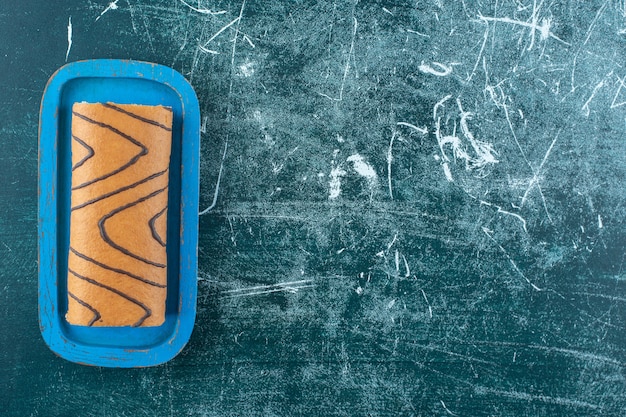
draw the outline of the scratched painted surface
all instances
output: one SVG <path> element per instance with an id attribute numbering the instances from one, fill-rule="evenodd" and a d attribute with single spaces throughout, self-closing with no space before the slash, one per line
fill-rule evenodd
<path id="1" fill-rule="evenodd" d="M 626 3 L 622 1 L 360 1 L 186 1 L 95 0 L 55 6 L 39 1 L 3 2 L 0 6 L 0 132 L 2 181 L 0 185 L 0 406 L 4 415 L 177 416 L 330 415 L 483 416 L 622 415 L 626 405 L 625 165 L 626 99 Z M 88 368 L 58 359 L 43 345 L 37 325 L 36 207 L 38 105 L 48 76 L 66 61 L 106 57 L 141 59 L 171 66 L 186 76 L 199 95 L 203 120 L 201 207 L 209 210 L 200 219 L 198 318 L 190 343 L 176 359 L 158 368 L 127 370 Z"/>

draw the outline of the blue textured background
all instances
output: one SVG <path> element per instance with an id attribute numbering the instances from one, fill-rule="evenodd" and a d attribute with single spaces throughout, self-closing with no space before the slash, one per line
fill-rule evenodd
<path id="1" fill-rule="evenodd" d="M 2 2 L 0 8 L 0 269 L 0 407 L 5 415 L 166 416 L 282 416 L 292 415 L 621 416 L 626 406 L 626 304 L 625 240 L 626 5 L 622 0 L 578 1 L 271 1 L 115 1 L 68 1 L 61 6 L 39 1 Z M 223 168 L 215 207 L 200 218 L 198 318 L 190 342 L 178 358 L 158 368 L 127 370 L 89 368 L 58 359 L 45 347 L 37 325 L 36 203 L 38 106 L 47 78 L 66 61 L 93 58 L 131 58 L 169 65 L 187 77 L 199 96 L 202 120 L 201 209 L 212 205 L 218 173 Z M 68 25 L 71 16 L 72 42 L 68 53 Z"/>

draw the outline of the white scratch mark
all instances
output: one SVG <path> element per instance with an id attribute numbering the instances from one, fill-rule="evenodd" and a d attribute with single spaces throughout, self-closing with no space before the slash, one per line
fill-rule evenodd
<path id="1" fill-rule="evenodd" d="M 410 29 L 406 29 L 407 32 L 415 34 L 419 36 L 425 37 L 429 37 L 431 36 L 426 34 Z"/>
<path id="2" fill-rule="evenodd" d="M 227 13 L 227 11 L 225 10 L 217 11 L 213 11 L 209 9 L 197 7 L 194 7 L 189 4 L 185 1 L 184 0 L 180 0 L 180 3 L 181 2 L 192 10 L 199 13 L 203 14 L 212 15 L 219 15 Z"/>
<path id="3" fill-rule="evenodd" d="M 408 127 L 416 131 L 421 134 L 426 135 L 428 134 L 428 129 L 425 127 L 418 127 L 410 123 L 404 122 L 397 122 L 397 126 L 403 126 Z"/>
<path id="4" fill-rule="evenodd" d="M 626 298 L 622 297 L 618 297 L 604 294 L 600 294 L 584 292 L 574 292 L 573 294 L 582 296 L 587 297 L 592 297 L 605 299 L 613 301 L 622 302 L 626 303 Z M 602 357 L 601 360 L 609 361 L 613 362 L 614 360 L 606 357 Z M 592 356 L 596 356 L 596 355 L 585 353 L 585 357 Z M 626 366 L 626 363 L 618 363 L 623 366 Z M 582 355 L 575 355 L 577 356 L 583 356 Z M 619 362 L 614 361 L 617 363 Z"/>
<path id="5" fill-rule="evenodd" d="M 71 16 L 70 16 L 68 21 L 67 32 L 67 42 L 68 44 L 65 57 L 65 62 L 67 62 L 72 45 L 72 25 Z"/>
<path id="6" fill-rule="evenodd" d="M 510 118 L 508 110 L 508 106 L 504 104 L 504 97 L 502 102 L 495 102 L 495 93 L 491 96 L 498 107 L 502 107 L 505 112 L 505 117 L 515 142 L 521 154 L 523 159 L 529 167 L 533 171 L 532 167 L 526 156 L 525 152 L 522 148 L 517 137 L 516 133 Z"/>
<path id="7" fill-rule="evenodd" d="M 395 233 L 393 238 L 391 242 L 389 243 L 387 247 L 387 251 L 389 251 L 393 245 L 394 245 L 397 240 L 398 233 Z"/>
<path id="8" fill-rule="evenodd" d="M 126 1 L 128 5 L 128 9 L 130 13 L 131 21 L 131 25 L 133 29 L 133 31 L 136 35 L 138 32 L 138 30 L 135 21 L 135 11 L 134 7 L 131 3 L 130 0 L 126 0 Z"/>
<path id="9" fill-rule="evenodd" d="M 333 200 L 340 196 L 341 192 L 341 178 L 347 174 L 345 170 L 344 170 L 339 166 L 332 168 L 330 173 L 329 190 L 329 199 Z"/>
<path id="10" fill-rule="evenodd" d="M 234 24 L 240 21 L 241 17 L 242 16 L 238 16 L 238 17 L 234 19 L 220 29 L 207 40 L 202 47 L 204 48 L 217 37 L 227 29 Z"/>
<path id="11" fill-rule="evenodd" d="M 151 50 L 154 53 L 156 53 L 152 37 L 150 33 L 150 29 L 148 25 L 149 21 L 146 17 L 146 13 L 140 13 L 141 20 L 145 31 L 146 37 Z M 137 28 L 134 21 L 135 12 L 134 14 L 135 7 L 132 5 L 130 0 L 126 0 L 128 5 L 131 16 L 131 22 L 134 32 L 137 33 Z"/>
<path id="12" fill-rule="evenodd" d="M 446 101 L 450 99 L 452 95 L 447 95 L 439 101 L 433 106 L 433 119 L 436 125 L 435 134 L 440 150 L 440 152 L 444 161 L 448 163 L 449 159 L 446 154 L 443 147 L 444 139 L 441 134 L 440 123 L 440 119 L 437 114 L 439 107 L 443 107 Z"/>
<path id="13" fill-rule="evenodd" d="M 393 200 L 392 177 L 391 171 L 393 158 L 392 152 L 393 144 L 396 136 L 396 132 L 395 129 L 390 140 L 387 155 L 387 169 L 388 187 L 389 195 L 391 200 Z"/>
<path id="14" fill-rule="evenodd" d="M 345 85 L 345 81 L 348 74 L 349 69 L 350 65 L 350 60 L 353 59 L 353 53 L 358 24 L 357 19 L 353 16 L 353 29 L 350 47 L 346 61 L 344 72 L 342 79 L 339 95 L 339 101 L 341 101 L 343 97 L 343 93 Z"/>
<path id="15" fill-rule="evenodd" d="M 428 306 L 429 313 L 429 317 L 431 318 L 433 317 L 433 313 L 432 308 L 430 304 L 426 294 L 424 290 L 422 289 L 419 290 L 422 292 L 423 297 L 425 300 Z"/>
<path id="16" fill-rule="evenodd" d="M 477 139 L 469 129 L 468 122 L 472 117 L 472 113 L 463 111 L 460 99 L 456 99 L 460 115 L 460 119 L 459 123 L 464 137 L 470 144 L 476 156 L 471 156 L 466 150 L 460 138 L 456 133 L 456 122 L 453 131 L 451 135 L 443 135 L 441 131 L 441 117 L 438 116 L 438 109 L 443 106 L 445 102 L 452 97 L 448 95 L 434 105 L 433 110 L 433 119 L 435 123 L 435 134 L 444 164 L 444 171 L 449 182 L 451 177 L 446 171 L 450 169 L 445 164 L 451 161 L 445 151 L 444 146 L 448 145 L 452 148 L 452 152 L 455 159 L 460 159 L 466 162 L 466 170 L 476 169 L 481 170 L 488 164 L 494 164 L 500 162 L 494 157 L 495 151 L 492 144 Z"/>
<path id="17" fill-rule="evenodd" d="M 482 227 L 483 232 L 487 235 L 490 240 L 502 251 L 509 261 L 515 271 L 535 290 L 540 292 L 544 290 L 540 288 L 528 279 L 525 274 L 521 271 L 517 265 L 507 252 L 493 237 L 490 230 L 485 227 Z"/>
<path id="18" fill-rule="evenodd" d="M 204 215 L 210 211 L 216 206 L 217 202 L 218 196 L 221 180 L 224 164 L 225 159 L 228 147 L 228 142 L 225 142 L 223 154 L 221 163 L 219 171 L 216 185 L 214 193 L 213 200 L 210 206 L 200 212 L 199 211 L 199 215 Z"/>
<path id="19" fill-rule="evenodd" d="M 526 220 L 520 215 L 516 213 L 510 212 L 503 209 L 499 206 L 489 202 L 482 200 L 480 200 L 480 204 L 496 208 L 498 213 L 499 213 L 511 216 L 517 219 L 522 222 L 522 227 L 525 232 L 528 233 L 526 224 Z"/>
<path id="20" fill-rule="evenodd" d="M 435 104 L 433 108 L 433 119 L 436 120 L 437 120 L 437 113 L 438 109 L 444 105 L 446 101 L 450 99 L 452 97 L 451 95 L 447 95 Z"/>
<path id="21" fill-rule="evenodd" d="M 552 142 L 550 146 L 546 152 L 543 159 L 538 168 L 533 174 L 533 178 L 530 182 L 528 187 L 523 195 L 520 207 L 523 206 L 529 193 L 533 186 L 537 186 L 540 193 L 543 201 L 544 209 L 549 220 L 552 222 L 552 220 L 547 208 L 546 202 L 539 184 L 539 176 L 555 144 L 556 143 L 561 132 L 560 128 Z"/>
<path id="22" fill-rule="evenodd" d="M 187 44 L 189 35 L 189 31 L 185 29 L 184 34 L 184 36 L 183 41 L 179 49 L 179 50 L 174 57 L 172 62 L 170 66 L 172 66 L 173 67 L 181 53 L 184 49 Z M 187 29 L 189 26 L 189 21 L 187 24 Z M 196 54 L 195 54 L 195 50 L 193 55 L 198 55 Z"/>
<path id="23" fill-rule="evenodd" d="M 477 386 L 475 389 L 476 393 L 484 395 L 488 394 L 501 396 L 514 399 L 518 401 L 526 401 L 524 402 L 536 401 L 549 404 L 555 404 L 561 406 L 596 409 L 602 409 L 599 405 L 589 403 L 584 401 L 576 400 L 560 397 L 554 397 L 543 395 L 532 394 L 524 392 L 499 390 L 491 388 Z"/>
<path id="24" fill-rule="evenodd" d="M 585 39 L 582 45 L 578 49 L 574 56 L 572 65 L 571 80 L 571 92 L 574 92 L 577 87 L 575 85 L 575 74 L 577 59 L 582 49 L 588 42 L 590 38 L 596 24 L 598 20 L 611 0 L 607 0 L 598 10 L 587 31 Z"/>
<path id="25" fill-rule="evenodd" d="M 594 98 L 597 93 L 605 84 L 606 79 L 604 79 L 598 83 L 594 88 L 590 96 L 584 104 L 581 109 L 581 110 L 587 118 L 590 114 L 590 110 L 589 105 Z M 608 75 L 612 75 L 612 73 Z"/>
<path id="26" fill-rule="evenodd" d="M 120 7 L 117 4 L 119 0 L 116 0 L 112 2 L 101 12 L 101 14 L 94 20 L 97 21 L 105 14 L 109 11 L 112 10 L 116 10 Z"/>
<path id="27" fill-rule="evenodd" d="M 471 73 L 467 79 L 465 83 L 469 83 L 474 75 L 476 71 L 480 61 L 486 45 L 488 38 L 489 31 L 489 27 L 488 26 L 484 33 L 483 37 L 483 41 L 474 66 Z M 484 60 L 482 64 L 485 64 Z M 486 77 L 487 79 L 487 74 Z"/>
<path id="28" fill-rule="evenodd" d="M 443 400 L 440 400 L 440 402 L 445 411 L 450 415 L 455 416 L 457 415 L 447 408 L 447 407 Z"/>
<path id="29" fill-rule="evenodd" d="M 603 222 L 602 218 L 600 214 L 597 215 L 598 224 L 598 228 L 601 229 L 603 228 Z"/>
<path id="30" fill-rule="evenodd" d="M 543 3 L 543 0 L 539 6 L 540 7 L 537 6 L 536 1 L 537 0 L 533 0 L 533 12 L 531 16 L 531 22 L 535 25 L 537 25 L 539 13 L 539 9 Z M 529 46 L 526 50 L 530 51 L 534 45 L 535 41 L 535 30 L 531 30 L 531 41 Z M 547 35 L 545 38 L 543 32 L 542 34 L 542 39 L 547 39 Z"/>
<path id="31" fill-rule="evenodd" d="M 354 59 L 354 49 L 356 36 L 358 25 L 357 19 L 353 16 L 353 28 L 350 46 L 349 51 L 347 55 L 342 79 L 339 91 L 338 97 L 334 98 L 326 94 L 322 93 L 317 93 L 320 95 L 333 101 L 342 101 L 345 85 L 346 80 L 350 69 L 350 61 Z"/>
<path id="32" fill-rule="evenodd" d="M 239 28 L 240 28 L 242 18 L 246 2 L 246 0 L 243 0 L 241 6 L 239 15 L 236 20 L 237 20 L 237 26 L 235 31 L 235 35 L 233 39 L 233 45 L 231 55 L 231 75 L 229 87 L 229 98 L 232 94 L 233 83 L 234 77 L 231 76 L 234 72 L 235 64 L 235 58 L 238 35 L 240 32 Z"/>
<path id="33" fill-rule="evenodd" d="M 532 41 L 535 31 L 539 31 L 541 40 L 547 40 L 548 38 L 552 38 L 568 46 L 572 45 L 566 42 L 555 35 L 550 31 L 552 23 L 550 19 L 543 18 L 540 26 L 537 22 L 537 18 L 533 16 L 533 21 L 528 22 L 512 19 L 508 17 L 490 17 L 479 14 L 479 19 L 486 22 L 498 22 L 511 24 L 529 28 L 531 29 L 531 47 L 533 46 Z"/>
<path id="34" fill-rule="evenodd" d="M 505 117 L 509 126 L 511 133 L 524 161 L 529 168 L 533 175 L 533 179 L 536 175 L 538 179 L 538 174 L 528 160 L 524 151 L 519 142 L 510 118 L 508 110 L 508 106 L 504 104 L 504 99 L 503 102 L 498 104 L 497 103 L 498 107 L 502 107 L 505 113 Z M 552 221 L 551 217 L 547 208 L 547 203 L 541 187 L 538 181 L 534 183 L 538 190 L 541 197 L 544 209 L 548 218 L 551 223 Z M 544 162 L 547 158 L 548 152 L 544 157 Z M 556 136 L 553 142 L 553 144 L 556 140 Z M 557 135 L 558 138 L 558 132 Z"/>
<path id="35" fill-rule="evenodd" d="M 238 338 L 242 336 L 244 333 L 243 331 L 234 336 L 234 343 L 238 345 L 239 346 L 243 346 L 238 342 Z"/>
<path id="36" fill-rule="evenodd" d="M 236 19 L 238 23 L 233 41 L 233 45 L 231 55 L 230 79 L 227 99 L 228 105 L 226 111 L 226 119 L 230 121 L 232 116 L 232 104 L 230 99 L 232 95 L 235 69 L 234 66 L 236 48 L 238 35 L 239 31 L 239 27 L 242 18 L 245 5 L 245 0 L 243 0 L 238 18 Z M 222 161 L 223 163 L 226 152 L 226 146 L 230 137 L 227 133 L 225 141 L 225 149 Z M 203 213 L 213 208 L 213 207 L 216 202 L 216 196 L 214 196 L 214 200 L 212 205 L 210 207 L 203 211 Z M 233 234 L 232 240 L 234 245 L 236 246 Z M 218 175 L 218 185 L 220 179 Z M 220 168 L 220 174 L 223 165 Z M 216 192 L 217 194 L 217 187 Z M 232 231 L 232 224 L 231 229 Z"/>
<path id="37" fill-rule="evenodd" d="M 626 77 L 626 76 L 623 78 L 618 78 L 619 85 L 616 92 L 610 107 L 612 109 L 626 104 L 626 100 L 624 100 L 618 103 L 617 100 L 622 88 L 626 87 L 625 83 Z"/>
<path id="38" fill-rule="evenodd" d="M 444 162 L 442 165 L 445 177 L 450 182 L 454 182 L 454 180 L 449 166 L 448 162 Z"/>
<path id="39" fill-rule="evenodd" d="M 198 44 L 198 49 L 205 53 L 206 53 L 214 55 L 218 55 L 220 53 L 217 51 L 213 50 L 203 47 L 205 46 L 199 45 Z"/>
<path id="40" fill-rule="evenodd" d="M 460 123 L 463 134 L 470 142 L 478 158 L 474 162 L 474 164 L 480 167 L 490 163 L 493 164 L 500 162 L 491 154 L 494 153 L 493 145 L 476 139 L 469 129 L 467 122 L 472 117 L 472 113 L 464 111 L 461 105 L 460 99 L 457 98 L 457 103 L 461 116 Z"/>
<path id="41" fill-rule="evenodd" d="M 240 74 L 246 78 L 252 76 L 255 72 L 255 63 L 253 62 L 247 62 L 239 66 Z"/>
<path id="42" fill-rule="evenodd" d="M 522 227 L 525 232 L 528 233 L 528 231 L 526 225 L 526 221 L 523 217 L 518 214 L 514 213 L 504 210 L 500 207 L 497 207 L 498 211 L 498 213 L 500 213 L 511 216 L 516 218 L 522 222 Z"/>
<path id="43" fill-rule="evenodd" d="M 230 298 L 246 296 L 262 295 L 280 292 L 285 292 L 295 294 L 301 289 L 314 287 L 315 285 L 310 284 L 313 280 L 297 280 L 299 281 L 284 282 L 268 285 L 264 285 L 242 288 L 224 291 L 226 295 L 221 298 Z"/>
<path id="44" fill-rule="evenodd" d="M 365 161 L 363 157 L 357 153 L 352 155 L 347 158 L 347 162 L 352 162 L 354 171 L 358 174 L 366 179 L 370 188 L 372 188 L 377 184 L 378 178 L 377 174 L 373 167 Z"/>
<path id="45" fill-rule="evenodd" d="M 410 277 L 411 273 L 409 265 L 407 260 L 403 253 L 401 254 L 402 257 L 405 270 L 405 278 L 406 278 Z"/>
<path id="46" fill-rule="evenodd" d="M 445 76 L 449 75 L 452 71 L 452 67 L 438 62 L 433 62 L 432 64 L 433 66 L 429 65 L 422 62 L 418 68 L 421 72 L 437 76 Z"/>
<path id="47" fill-rule="evenodd" d="M 398 249 L 396 249 L 395 252 L 395 261 L 396 275 L 399 276 L 400 268 L 400 255 Z"/>
<path id="48" fill-rule="evenodd" d="M 248 35 L 244 34 L 243 35 L 243 39 L 253 48 L 257 47 L 254 44 Z"/>

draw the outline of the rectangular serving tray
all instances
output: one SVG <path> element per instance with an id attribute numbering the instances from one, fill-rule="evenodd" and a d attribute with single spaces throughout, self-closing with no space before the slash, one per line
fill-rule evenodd
<path id="1" fill-rule="evenodd" d="M 178 354 L 189 340 L 195 320 L 197 292 L 197 264 L 200 120 L 198 99 L 192 88 L 182 75 L 170 68 L 152 63 L 123 60 L 90 60 L 71 63 L 59 69 L 48 81 L 41 104 L 39 131 L 39 204 L 38 227 L 39 259 L 39 322 L 43 338 L 54 353 L 68 360 L 88 365 L 112 367 L 141 367 L 158 365 L 171 359 Z M 170 166 L 167 229 L 167 285 L 166 318 L 163 325 L 154 327 L 92 327 L 71 325 L 64 319 L 67 308 L 67 272 L 69 236 L 71 173 L 71 109 L 73 102 L 112 102 L 125 104 L 163 105 L 173 108 L 172 148 Z"/>

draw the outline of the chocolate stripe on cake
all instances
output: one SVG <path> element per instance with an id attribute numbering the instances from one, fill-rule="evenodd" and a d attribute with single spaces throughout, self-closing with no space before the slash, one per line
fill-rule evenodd
<path id="1" fill-rule="evenodd" d="M 123 171 L 136 163 L 140 158 L 148 153 L 148 149 L 141 142 L 110 125 L 90 118 L 77 112 L 73 111 L 73 115 L 88 122 L 111 131 L 141 148 L 141 149 L 137 154 L 132 156 L 128 162 L 123 165 L 104 175 L 74 186 L 73 185 L 72 190 L 79 189 L 108 178 Z"/>
<path id="2" fill-rule="evenodd" d="M 76 296 L 72 293 L 68 291 L 68 295 L 78 303 L 89 310 L 94 314 L 93 318 L 88 322 L 87 326 L 92 326 L 95 322 L 101 318 L 101 314 L 93 307 Z"/>
<path id="3" fill-rule="evenodd" d="M 87 150 L 88 154 L 80 160 L 75 164 L 73 165 L 72 170 L 72 171 L 80 167 L 88 160 L 93 157 L 95 153 L 93 148 L 88 145 L 82 140 L 76 136 L 72 134 L 72 138 L 76 141 Z"/>
<path id="4" fill-rule="evenodd" d="M 149 220 L 148 224 L 151 231 L 153 237 L 161 246 L 165 247 L 167 245 L 166 244 L 165 240 L 161 237 L 156 229 L 155 222 L 167 211 L 167 207 L 165 207 L 159 212 Z"/>
<path id="5" fill-rule="evenodd" d="M 127 294 L 112 287 L 101 283 L 91 278 L 79 274 L 71 269 L 67 269 L 70 273 L 81 280 L 88 282 L 88 283 L 99 287 L 111 292 L 140 307 L 140 308 L 146 313 L 130 326 L 137 327 L 141 325 L 152 313 L 150 308 L 140 301 Z"/>
<path id="6" fill-rule="evenodd" d="M 154 261 L 138 255 L 129 249 L 113 241 L 107 231 L 106 222 L 110 220 L 120 213 L 124 211 L 156 196 L 165 191 L 167 187 L 157 190 L 150 194 L 128 204 L 119 207 L 102 217 L 98 223 L 100 234 L 103 240 L 112 247 L 125 254 L 145 263 L 161 268 L 166 268 L 165 264 Z"/>
<path id="7" fill-rule="evenodd" d="M 165 130 L 171 132 L 172 130 L 171 128 L 156 121 L 146 118 L 117 106 L 110 103 L 104 103 L 103 106 L 109 108 L 110 108 L 134 118 L 153 125 L 160 127 Z"/>
<path id="8" fill-rule="evenodd" d="M 76 210 L 97 202 L 117 194 L 124 191 L 134 188 L 166 173 L 168 169 L 162 171 L 151 175 L 141 180 L 127 186 L 122 187 L 108 193 L 102 195 L 94 199 L 89 200 L 84 203 L 78 205 L 71 208 L 71 210 Z"/>
<path id="9" fill-rule="evenodd" d="M 153 286 L 161 288 L 166 288 L 166 284 L 161 284 L 147 279 L 134 274 L 128 271 L 118 268 L 113 267 L 89 257 L 79 252 L 70 246 L 69 251 L 84 260 L 92 263 L 100 267 L 119 274 L 122 274 L 147 284 Z"/>

